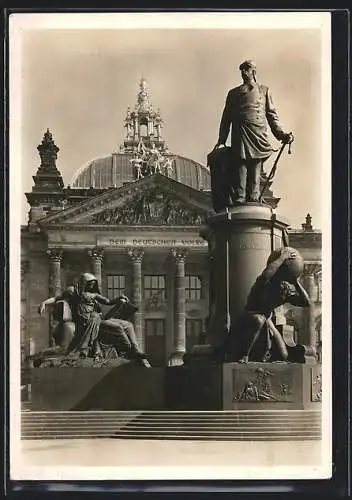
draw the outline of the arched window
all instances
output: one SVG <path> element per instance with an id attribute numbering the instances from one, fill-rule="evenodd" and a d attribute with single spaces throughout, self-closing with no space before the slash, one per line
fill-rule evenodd
<path id="1" fill-rule="evenodd" d="M 148 120 L 146 119 L 141 119 L 140 122 L 139 130 L 140 134 L 140 137 L 145 138 L 149 137 L 148 136 Z"/>

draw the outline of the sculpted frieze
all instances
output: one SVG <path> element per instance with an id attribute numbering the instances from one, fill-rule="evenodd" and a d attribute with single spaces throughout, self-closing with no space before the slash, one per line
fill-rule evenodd
<path id="1" fill-rule="evenodd" d="M 186 206 L 184 202 L 177 198 L 160 192 L 160 189 L 155 189 L 148 192 L 141 192 L 129 200 L 123 205 L 107 209 L 94 215 L 91 220 L 92 224 L 131 225 L 200 225 L 205 223 L 206 213 Z"/>
<path id="2" fill-rule="evenodd" d="M 249 377 L 240 390 L 235 392 L 234 397 L 234 401 L 259 401 L 286 402 L 291 400 L 292 390 L 290 382 L 285 378 L 283 381 L 278 374 L 275 374 L 269 370 L 258 367 L 252 377 Z"/>
<path id="3" fill-rule="evenodd" d="M 311 400 L 314 402 L 321 402 L 322 400 L 322 377 L 321 373 L 319 374 L 312 374 L 311 385 Z"/>

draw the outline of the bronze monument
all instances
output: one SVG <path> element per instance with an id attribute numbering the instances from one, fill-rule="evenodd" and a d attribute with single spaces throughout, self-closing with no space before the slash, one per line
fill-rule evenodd
<path id="1" fill-rule="evenodd" d="M 303 271 L 304 265 L 303 259 L 296 249 L 289 247 L 283 247 L 271 253 L 268 259 L 267 266 L 259 276 L 251 289 L 243 312 L 234 324 L 224 348 L 229 358 L 244 363 L 251 361 L 263 362 L 272 361 L 287 361 L 289 357 L 288 349 L 280 333 L 273 322 L 272 317 L 276 308 L 288 303 L 297 307 L 310 307 L 310 298 L 300 282 L 299 278 Z"/>
<path id="2" fill-rule="evenodd" d="M 216 190 L 214 207 L 217 212 L 217 205 L 224 205 L 221 186 L 227 190 L 225 206 L 231 206 L 248 202 L 260 202 L 260 180 L 263 163 L 277 150 L 270 144 L 267 132 L 267 124 L 275 138 L 285 144 L 291 144 L 294 139 L 292 132 L 288 133 L 284 132 L 278 117 L 269 88 L 257 82 L 256 75 L 256 67 L 253 61 L 246 60 L 239 66 L 244 84 L 229 90 L 221 120 L 218 141 L 213 151 L 208 157 L 208 163 L 213 171 L 212 180 L 213 189 Z M 231 148 L 224 148 L 231 128 Z"/>
<path id="3" fill-rule="evenodd" d="M 48 298 L 40 304 L 38 312 L 42 315 L 45 311 L 46 307 L 50 305 L 54 306 L 54 319 L 57 323 L 53 333 L 56 348 L 37 354 L 34 362 L 36 366 L 54 366 L 79 364 L 80 359 L 90 359 L 93 365 L 103 363 L 107 359 L 120 357 L 138 361 L 138 363 L 146 367 L 151 367 L 145 355 L 141 351 L 138 344 L 133 325 L 129 320 L 137 309 L 125 295 L 110 299 L 101 295 L 96 277 L 90 273 L 83 273 L 80 277 L 77 284 L 68 286 L 59 296 Z M 104 316 L 100 305 L 109 305 L 113 306 Z"/>

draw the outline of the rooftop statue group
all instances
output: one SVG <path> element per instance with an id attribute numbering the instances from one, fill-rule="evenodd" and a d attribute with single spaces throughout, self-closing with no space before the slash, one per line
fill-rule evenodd
<path id="1" fill-rule="evenodd" d="M 142 141 L 137 148 L 133 157 L 130 161 L 135 170 L 135 175 L 137 180 L 149 175 L 160 173 L 168 177 L 171 177 L 174 171 L 173 162 L 170 157 L 164 156 L 156 147 L 154 142 L 151 148 L 146 148 Z"/>
<path id="2" fill-rule="evenodd" d="M 77 284 L 68 286 L 62 293 L 55 297 L 51 297 L 42 302 L 39 307 L 39 314 L 43 314 L 48 306 L 54 306 L 54 319 L 57 323 L 52 335 L 57 346 L 52 351 L 48 350 L 35 356 L 34 364 L 38 366 L 73 365 L 78 363 L 87 358 L 97 364 L 102 363 L 107 359 L 126 358 L 146 367 L 151 367 L 144 353 L 140 350 L 133 326 L 129 319 L 137 309 L 124 294 L 111 300 L 101 294 L 96 277 L 89 273 L 83 273 L 80 277 Z M 101 305 L 109 305 L 114 306 L 103 316 Z"/>

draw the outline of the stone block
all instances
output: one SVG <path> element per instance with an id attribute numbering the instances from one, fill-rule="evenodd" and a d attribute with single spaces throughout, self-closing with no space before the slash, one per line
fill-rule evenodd
<path id="1" fill-rule="evenodd" d="M 132 366 L 131 364 L 123 362 L 119 365 L 117 360 L 116 366 L 105 368 L 75 368 L 71 367 L 55 368 L 42 368 L 32 369 L 31 377 L 32 407 L 34 411 L 44 410 L 48 411 L 89 410 L 157 410 L 164 408 L 164 368 L 148 368 Z"/>
<path id="2" fill-rule="evenodd" d="M 165 393 L 166 409 L 171 410 L 220 410 L 222 407 L 222 368 L 220 364 L 208 364 L 201 366 L 189 366 L 171 367 L 167 369 L 166 374 Z"/>
<path id="3" fill-rule="evenodd" d="M 296 363 L 250 363 L 246 364 L 236 363 L 225 363 L 223 367 L 223 408 L 227 410 L 250 410 L 271 409 L 275 410 L 286 409 L 313 409 L 317 407 L 318 399 L 315 395 L 317 391 L 316 388 L 321 377 L 321 365 L 312 366 Z M 314 385 L 313 380 L 318 380 Z"/>
<path id="4" fill-rule="evenodd" d="M 116 359 L 116 365 L 111 367 L 93 368 L 72 367 L 31 369 L 32 409 L 37 411 L 100 410 L 141 411 L 145 410 L 196 411 L 241 410 L 290 410 L 320 409 L 322 392 L 321 365 L 309 365 L 290 363 L 206 363 L 197 365 L 162 368 L 143 368 Z"/>
<path id="5" fill-rule="evenodd" d="M 246 364 L 236 363 L 205 363 L 167 369 L 166 380 L 166 403 L 167 409 L 174 410 L 286 410 L 319 409 L 321 400 L 321 365 L 309 365 L 294 363 L 250 363 Z"/>

